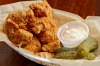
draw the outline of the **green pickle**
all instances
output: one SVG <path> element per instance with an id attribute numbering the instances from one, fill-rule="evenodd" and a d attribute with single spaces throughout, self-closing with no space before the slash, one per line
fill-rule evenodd
<path id="1" fill-rule="evenodd" d="M 93 53 L 94 50 L 98 48 L 98 42 L 94 39 L 90 37 L 89 37 L 84 41 L 76 48 L 70 48 L 64 47 L 60 48 L 55 51 L 55 55 L 54 58 L 61 59 L 84 59 L 91 60 L 95 59 L 96 55 L 97 54 Z"/>
<path id="2" fill-rule="evenodd" d="M 77 53 L 77 48 L 68 48 L 65 47 L 61 48 L 56 51 L 55 58 L 62 59 L 75 59 L 76 55 L 77 57 L 78 51 Z"/>
<path id="3" fill-rule="evenodd" d="M 94 39 L 90 37 L 89 37 L 79 45 L 78 50 L 78 54 L 82 56 L 86 56 L 89 52 L 94 50 L 98 48 L 98 42 Z"/>
<path id="4" fill-rule="evenodd" d="M 96 56 L 96 54 L 91 52 L 89 53 L 85 56 L 84 55 L 83 59 L 91 60 L 94 60 Z"/>
<path id="5" fill-rule="evenodd" d="M 96 58 L 96 54 L 92 52 L 90 52 L 85 56 L 83 56 L 77 55 L 75 59 L 83 59 L 90 60 L 94 60 Z"/>
<path id="6" fill-rule="evenodd" d="M 78 48 L 71 48 L 64 47 L 57 49 L 55 52 L 56 54 L 62 52 L 73 51 L 77 51 Z"/>
<path id="7" fill-rule="evenodd" d="M 77 57 L 77 52 L 69 51 L 67 52 L 61 52 L 56 54 L 55 57 L 55 58 L 62 59 L 75 59 L 76 55 Z"/>

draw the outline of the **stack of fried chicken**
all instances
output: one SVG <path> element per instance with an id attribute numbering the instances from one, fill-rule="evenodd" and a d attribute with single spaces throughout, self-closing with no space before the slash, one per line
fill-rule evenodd
<path id="1" fill-rule="evenodd" d="M 4 26 L 4 31 L 7 35 L 8 37 L 12 42 L 13 43 L 17 46 L 19 45 L 21 47 L 25 49 L 34 53 L 35 55 L 42 56 L 41 54 L 46 54 L 51 57 L 53 57 L 54 54 L 53 54 L 55 51 L 56 50 L 59 48 L 61 48 L 61 46 L 60 42 L 57 37 L 56 32 L 57 34 L 57 29 L 54 19 L 52 17 L 52 12 L 50 6 L 47 2 L 47 1 L 44 0 L 44 2 L 38 3 L 34 3 L 30 4 L 28 10 L 20 10 L 13 12 L 10 13 L 7 18 Z"/>

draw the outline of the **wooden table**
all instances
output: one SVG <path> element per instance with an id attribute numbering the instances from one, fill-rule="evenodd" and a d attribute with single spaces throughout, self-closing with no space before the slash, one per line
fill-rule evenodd
<path id="1" fill-rule="evenodd" d="M 95 16 L 100 16 L 100 0 L 47 0 L 52 7 L 58 9 L 74 13 L 79 15 L 84 18 L 86 18 L 88 16 L 97 15 Z M 41 65 L 40 65 L 25 58 L 19 54 L 3 42 L 0 42 L 0 66 L 43 66 Z M 0 0 L 0 4 L 4 4 L 19 1 L 17 0 L 5 0 L 7 1 L 3 0 Z"/>

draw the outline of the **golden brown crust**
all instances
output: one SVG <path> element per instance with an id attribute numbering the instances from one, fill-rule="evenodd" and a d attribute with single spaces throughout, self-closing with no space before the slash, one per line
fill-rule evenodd
<path id="1" fill-rule="evenodd" d="M 34 3 L 30 5 L 29 4 L 30 9 L 32 9 L 34 13 L 35 17 L 40 17 L 38 18 L 45 17 L 51 17 L 50 13 L 51 14 L 50 6 L 45 0 L 43 3 L 39 3 L 35 4 Z"/>
<path id="2" fill-rule="evenodd" d="M 13 43 L 17 45 L 21 45 L 21 47 L 27 50 L 33 52 L 38 54 L 36 55 L 39 55 L 38 51 L 39 52 L 43 51 L 42 52 L 47 54 L 48 56 L 52 56 L 52 52 L 53 52 L 59 48 L 61 47 L 60 41 L 58 39 L 56 33 L 57 33 L 57 29 L 54 19 L 52 17 L 52 13 L 51 9 L 49 5 L 46 1 L 43 2 L 35 4 L 37 3 L 32 3 L 34 4 L 29 5 L 29 9 L 27 10 L 20 10 L 13 12 L 10 13 L 7 18 L 6 21 L 4 28 L 4 32 L 8 35 L 8 37 Z M 22 47 L 23 46 L 25 47 Z M 47 52 L 44 52 L 45 51 Z"/>
<path id="3" fill-rule="evenodd" d="M 35 52 L 40 52 L 41 50 L 41 45 L 39 41 L 36 37 L 33 37 L 32 41 L 25 46 L 24 49 L 25 49 L 32 52 L 37 53 Z"/>
<path id="4" fill-rule="evenodd" d="M 33 34 L 25 30 L 21 29 L 17 30 L 19 31 L 16 31 L 15 35 L 14 39 L 15 37 L 14 41 L 18 42 L 15 44 L 26 44 L 31 42 L 33 37 Z"/>
<path id="5" fill-rule="evenodd" d="M 42 45 L 42 50 L 48 52 L 54 52 L 58 49 L 62 47 L 59 40 L 56 40 L 47 44 Z"/>
<path id="6" fill-rule="evenodd" d="M 9 13 L 9 14 L 7 18 L 7 19 L 11 19 L 13 21 L 18 24 L 23 23 L 25 26 L 27 24 L 26 15 L 25 11 L 21 10 L 20 10 L 13 12 Z"/>
<path id="7" fill-rule="evenodd" d="M 11 41 L 14 39 L 15 35 L 15 33 L 19 28 L 18 24 L 17 24 L 10 19 L 7 19 L 5 25 L 4 26 L 4 30 L 3 28 L 4 33 L 6 33 L 8 37 Z"/>
<path id="8" fill-rule="evenodd" d="M 56 40 L 58 40 L 56 33 L 57 33 L 57 28 L 53 28 L 44 32 L 41 32 L 38 36 L 40 37 L 38 39 L 43 43 L 48 43 L 52 42 Z"/>

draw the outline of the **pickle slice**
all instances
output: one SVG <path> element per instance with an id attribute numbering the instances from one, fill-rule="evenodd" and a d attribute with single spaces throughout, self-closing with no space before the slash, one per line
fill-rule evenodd
<path id="1" fill-rule="evenodd" d="M 78 50 L 79 55 L 84 56 L 86 56 L 89 52 L 94 50 L 98 48 L 98 42 L 94 39 L 90 37 L 89 37 L 79 45 Z"/>
<path id="2" fill-rule="evenodd" d="M 56 54 L 62 52 L 73 51 L 77 51 L 78 48 L 71 48 L 64 47 L 57 49 L 55 52 Z"/>
<path id="3" fill-rule="evenodd" d="M 87 54 L 89 55 L 84 56 L 83 59 L 92 60 L 94 60 L 96 58 L 96 54 L 91 52 L 89 53 Z"/>
<path id="4" fill-rule="evenodd" d="M 74 48 L 70 49 L 72 48 L 68 49 L 67 51 L 62 50 L 64 51 L 60 52 L 62 51 L 57 52 L 57 55 L 56 53 L 54 57 L 58 59 L 75 59 L 75 57 L 76 57 L 78 53 L 77 50 L 71 50 Z"/>

